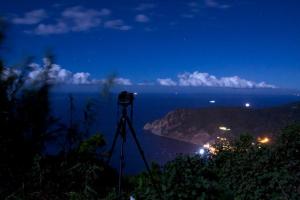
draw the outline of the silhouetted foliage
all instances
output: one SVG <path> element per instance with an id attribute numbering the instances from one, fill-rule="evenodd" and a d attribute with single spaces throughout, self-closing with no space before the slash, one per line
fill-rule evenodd
<path id="1" fill-rule="evenodd" d="M 299 199 L 300 195 L 300 164 L 299 166 L 300 156 L 299 152 L 300 146 L 300 128 L 298 124 L 293 126 L 290 126 L 283 130 L 273 143 L 269 144 L 257 144 L 251 136 L 243 136 L 237 141 L 232 144 L 233 149 L 222 150 L 213 158 L 212 162 L 222 182 L 229 190 L 233 191 L 234 195 L 237 199 Z"/>
<path id="2" fill-rule="evenodd" d="M 163 192 L 164 199 L 247 199 L 251 200 L 270 199 L 293 199 L 295 200 L 300 198 L 300 125 L 293 125 L 284 129 L 272 143 L 268 144 L 258 144 L 251 135 L 241 135 L 238 139 L 225 144 L 226 148 L 221 144 L 216 144 L 218 153 L 207 160 L 202 157 L 196 156 L 180 156 L 162 167 L 156 166 L 152 168 L 152 172 L 155 176 L 158 184 Z M 139 199 L 158 199 L 157 192 L 149 180 L 148 175 L 144 173 L 134 178 L 135 188 L 132 193 Z"/>
<path id="3" fill-rule="evenodd" d="M 232 199 L 228 193 L 223 188 L 220 183 L 217 174 L 210 167 L 206 161 L 199 156 L 178 156 L 177 158 L 169 162 L 164 166 L 160 170 L 159 166 L 153 165 L 152 170 L 153 174 L 155 174 L 156 182 L 159 183 L 159 186 L 162 192 L 163 199 Z M 147 174 L 143 173 L 137 177 L 134 193 L 137 199 L 160 199 L 158 193 L 150 182 Z"/>
<path id="4" fill-rule="evenodd" d="M 115 171 L 104 163 L 103 156 L 105 141 L 101 134 L 95 134 L 90 137 L 90 127 L 94 120 L 93 105 L 92 101 L 88 102 L 83 114 L 84 115 L 83 128 L 80 126 L 81 122 L 75 122 L 73 118 L 75 108 L 74 103 L 74 98 L 70 95 L 69 99 L 70 111 L 70 122 L 68 126 L 62 125 L 59 121 L 51 115 L 51 104 L 49 99 L 54 82 L 49 74 L 52 67 L 54 56 L 50 53 L 48 53 L 45 61 L 45 65 L 42 73 L 34 80 L 28 80 L 28 75 L 31 71 L 30 63 L 32 63 L 31 57 L 25 61 L 19 69 L 4 67 L 2 61 L 0 61 L 0 125 L 1 129 L 0 140 L 0 199 L 98 199 L 106 196 L 107 193 L 111 191 L 117 179 Z M 56 143 L 60 143 L 60 149 L 58 154 L 52 155 L 47 153 L 46 148 L 49 142 Z M 0 42 L 4 35 L 0 29 Z"/>

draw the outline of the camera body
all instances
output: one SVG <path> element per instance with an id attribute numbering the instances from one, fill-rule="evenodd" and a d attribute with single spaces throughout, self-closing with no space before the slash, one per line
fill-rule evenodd
<path id="1" fill-rule="evenodd" d="M 133 104 L 134 96 L 134 94 L 126 91 L 121 91 L 123 92 L 119 93 L 118 98 L 118 104 L 124 106 L 128 106 Z"/>

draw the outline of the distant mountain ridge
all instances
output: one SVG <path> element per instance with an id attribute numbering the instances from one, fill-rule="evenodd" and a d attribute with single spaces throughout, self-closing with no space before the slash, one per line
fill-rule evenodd
<path id="1" fill-rule="evenodd" d="M 218 137 L 236 137 L 243 133 L 249 133 L 256 137 L 265 136 L 272 136 L 278 133 L 281 129 L 290 124 L 300 122 L 300 102 L 296 102 L 291 104 L 269 108 L 257 109 L 241 107 L 219 107 L 209 108 L 187 109 L 179 109 L 170 112 L 160 119 L 145 124 L 144 129 L 160 136 L 171 138 L 183 141 L 202 145 L 208 142 L 213 142 Z"/>

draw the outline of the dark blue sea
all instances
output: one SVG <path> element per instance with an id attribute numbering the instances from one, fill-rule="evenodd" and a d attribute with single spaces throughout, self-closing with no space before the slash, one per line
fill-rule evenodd
<path id="1" fill-rule="evenodd" d="M 188 154 L 195 153 L 200 147 L 200 146 L 187 143 L 157 136 L 143 130 L 143 126 L 147 123 L 160 118 L 170 111 L 179 108 L 196 108 L 216 106 L 243 106 L 247 103 L 251 103 L 251 108 L 259 108 L 270 107 L 300 101 L 300 97 L 293 94 L 227 94 L 210 93 L 188 94 L 168 94 L 140 93 L 135 96 L 134 105 L 134 111 L 133 124 L 140 142 L 144 150 L 146 156 L 149 163 L 154 162 L 163 164 L 172 159 L 178 154 Z M 93 133 L 99 132 L 103 134 L 107 142 L 106 149 L 109 149 L 116 129 L 118 108 L 117 110 L 117 95 L 113 94 L 103 97 L 98 92 L 84 93 L 79 93 L 73 92 L 75 107 L 75 116 L 77 121 L 81 120 L 83 116 L 83 109 L 85 104 L 91 99 L 95 102 L 96 118 L 95 122 L 92 128 Z M 126 162 L 126 166 L 125 170 L 127 174 L 135 174 L 146 169 L 144 165 L 130 134 L 128 134 L 125 152 Z M 52 104 L 53 114 L 64 122 L 68 121 L 69 106 L 68 105 L 68 92 L 57 92 L 52 95 Z M 117 168 L 119 164 L 119 155 L 120 149 L 118 142 L 112 161 L 112 165 Z M 210 103 L 214 99 L 214 104 Z"/>

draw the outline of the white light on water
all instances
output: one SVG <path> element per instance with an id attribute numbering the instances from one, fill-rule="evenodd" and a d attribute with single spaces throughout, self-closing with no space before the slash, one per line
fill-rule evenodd
<path id="1" fill-rule="evenodd" d="M 134 92 L 135 97 L 137 95 L 139 94 L 136 92 Z"/>
<path id="2" fill-rule="evenodd" d="M 226 131 L 230 131 L 232 129 L 222 126 L 221 127 L 220 125 L 219 130 Z"/>
<path id="3" fill-rule="evenodd" d="M 209 103 L 213 104 L 217 102 L 215 100 L 211 100 L 210 99 Z"/>
<path id="4" fill-rule="evenodd" d="M 245 107 L 249 108 L 250 106 L 251 108 L 251 104 L 249 103 L 245 103 Z"/>

